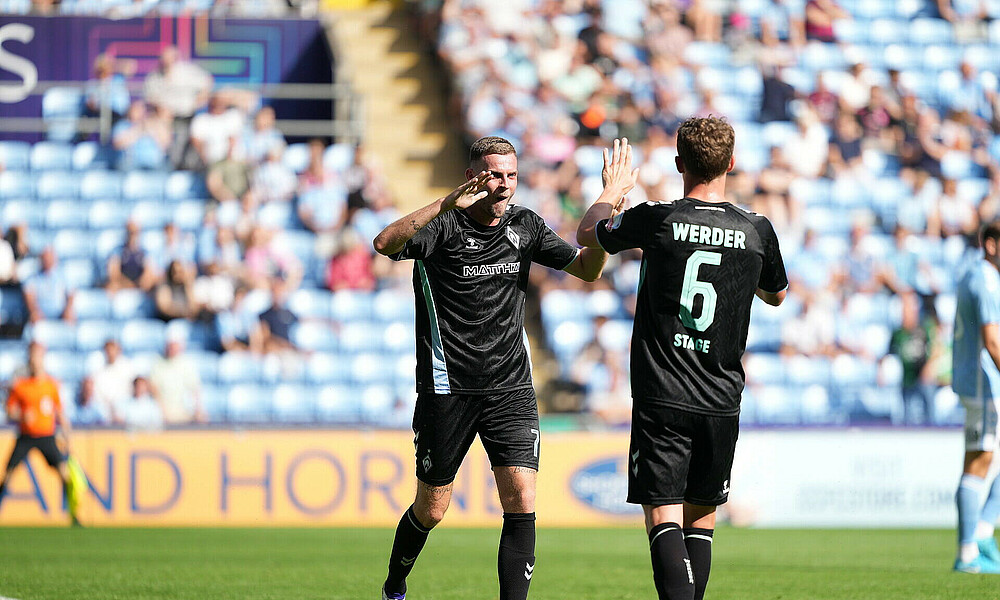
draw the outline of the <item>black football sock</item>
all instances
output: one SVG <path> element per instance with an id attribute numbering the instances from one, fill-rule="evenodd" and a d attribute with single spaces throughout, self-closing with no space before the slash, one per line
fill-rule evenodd
<path id="1" fill-rule="evenodd" d="M 710 575 L 713 533 L 713 529 L 687 528 L 683 530 L 685 542 L 695 579 L 695 589 L 694 600 L 702 600 L 704 595 L 708 580 Z"/>
<path id="2" fill-rule="evenodd" d="M 655 586 L 660 600 L 693 600 L 695 587 L 692 568 L 681 527 L 676 523 L 662 523 L 654 527 L 649 533 L 650 549 Z"/>
<path id="3" fill-rule="evenodd" d="M 412 504 L 401 518 L 396 530 L 389 563 L 388 575 L 383 587 L 387 593 L 403 594 L 406 590 L 405 580 L 412 569 L 416 559 L 425 543 L 430 529 L 423 526 L 416 516 Z"/>
<path id="4" fill-rule="evenodd" d="M 500 600 L 526 600 L 528 593 L 529 585 L 534 572 L 535 558 L 534 554 L 535 540 L 535 513 L 505 513 L 498 554 L 498 567 L 500 594 Z"/>

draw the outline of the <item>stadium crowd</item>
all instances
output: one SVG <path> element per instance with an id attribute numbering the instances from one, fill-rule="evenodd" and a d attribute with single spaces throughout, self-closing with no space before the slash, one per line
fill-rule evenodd
<path id="1" fill-rule="evenodd" d="M 1000 12 L 995 3 L 901 2 L 742 0 L 738 2 L 617 0 L 517 1 L 502 4 L 451 0 L 414 3 L 415 22 L 429 37 L 453 80 L 453 110 L 469 141 L 486 134 L 503 135 L 518 147 L 521 182 L 516 201 L 532 208 L 569 241 L 583 209 L 600 192 L 601 151 L 614 136 L 629 136 L 643 170 L 630 202 L 679 198 L 682 183 L 673 166 L 675 128 L 686 115 L 725 114 L 737 127 L 737 166 L 727 187 L 731 201 L 769 216 L 779 232 L 791 279 L 790 299 L 779 309 L 754 311 L 746 360 L 745 421 L 763 424 L 954 423 L 959 415 L 948 387 L 953 278 L 972 249 L 978 224 L 1000 213 L 1000 99 L 995 72 L 1000 63 Z M 0 191 L 4 240 L 0 245 L 0 331 L 15 340 L 0 356 L 0 375 L 9 376 L 24 339 L 46 341 L 81 422 L 146 427 L 201 421 L 363 421 L 404 424 L 413 393 L 411 268 L 374 257 L 369 240 L 398 214 L 377 163 L 364 149 L 316 141 L 288 145 L 275 126 L 275 112 L 250 93 L 217 87 L 209 74 L 169 47 L 136 95 L 125 84 L 136 68 L 128 62 L 100 55 L 82 112 L 96 115 L 106 106 L 115 117 L 109 145 L 0 142 Z M 559 361 L 559 377 L 545 398 L 550 410 L 582 411 L 601 425 L 623 425 L 629 417 L 627 352 L 641 255 L 627 252 L 612 258 L 601 281 L 590 285 L 540 268 L 530 273 L 544 340 Z"/>
<path id="2" fill-rule="evenodd" d="M 736 168 L 726 190 L 730 201 L 768 216 L 777 228 L 792 279 L 789 300 L 781 309 L 755 311 L 745 362 L 748 380 L 743 417 L 750 422 L 777 424 L 870 422 L 947 423 L 959 417 L 950 389 L 950 332 L 954 309 L 953 280 L 974 247 L 979 224 L 1000 214 L 1000 102 L 996 76 L 1000 52 L 1000 6 L 997 2 L 778 0 L 703 1 L 637 0 L 514 1 L 498 6 L 467 0 L 417 3 L 416 19 L 453 79 L 453 111 L 463 119 L 468 141 L 490 133 L 512 139 L 519 150 L 521 186 L 517 196 L 570 240 L 583 208 L 600 192 L 601 149 L 617 136 L 627 136 L 640 151 L 641 185 L 632 193 L 631 203 L 679 198 L 682 183 L 673 166 L 675 129 L 686 115 L 725 115 L 737 129 Z M 561 361 L 564 387 L 582 393 L 585 407 L 615 424 L 628 420 L 627 343 L 641 254 L 613 257 L 603 279 L 593 288 L 541 271 L 536 274 L 547 339 Z"/>

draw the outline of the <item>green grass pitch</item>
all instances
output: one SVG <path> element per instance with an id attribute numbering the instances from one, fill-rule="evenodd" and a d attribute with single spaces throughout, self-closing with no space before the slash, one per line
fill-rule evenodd
<path id="1" fill-rule="evenodd" d="M 55 529 L 0 528 L 0 596 L 24 600 L 109 599 L 296 599 L 357 600 L 376 599 L 393 533 L 388 529 Z M 757 530 L 724 528 L 717 531 L 713 569 L 706 599 L 773 600 L 869 599 L 882 600 L 1000 599 L 1000 576 L 972 576 L 951 573 L 954 531 Z M 531 588 L 533 600 L 579 600 L 654 599 L 645 534 L 637 529 L 539 529 L 536 573 Z M 441 526 L 431 536 L 408 582 L 411 600 L 489 600 L 497 598 L 495 562 L 499 530 L 461 529 Z"/>

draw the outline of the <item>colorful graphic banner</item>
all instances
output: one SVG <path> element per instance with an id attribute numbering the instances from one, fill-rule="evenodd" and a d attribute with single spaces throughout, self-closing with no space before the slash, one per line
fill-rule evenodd
<path id="1" fill-rule="evenodd" d="M 171 16 L 118 20 L 89 17 L 40 17 L 1 15 L 0 20 L 0 116 L 41 117 L 42 96 L 32 94 L 39 81 L 86 81 L 92 78 L 94 60 L 100 54 L 136 61 L 137 71 L 130 80 L 141 82 L 149 72 L 155 70 L 162 50 L 168 46 L 177 46 L 181 59 L 195 62 L 214 75 L 217 85 L 279 83 L 330 83 L 332 79 L 332 59 L 321 22 L 309 19 L 257 20 L 253 19 L 211 19 L 206 16 Z M 327 101 L 283 101 L 274 103 L 279 118 L 287 117 L 331 119 L 331 102 Z"/>
<path id="2" fill-rule="evenodd" d="M 82 503 L 82 521 L 90 525 L 235 526 L 303 525 L 334 526 L 393 526 L 412 500 L 415 487 L 412 433 L 399 431 L 178 431 L 155 434 L 132 434 L 115 431 L 79 431 L 73 436 L 73 450 L 92 484 Z M 961 466 L 962 436 L 959 430 L 917 431 L 750 431 L 741 434 L 731 485 L 731 498 L 721 514 L 737 525 L 767 527 L 949 527 L 955 523 L 954 494 Z M 641 509 L 625 503 L 628 434 L 542 433 L 537 500 L 539 526 L 642 526 Z M 67 523 L 58 478 L 37 453 L 14 473 L 0 511 L 0 525 L 62 525 Z M 451 526 L 496 526 L 502 513 L 488 459 L 477 441 L 459 472 L 446 522 Z M 0 434 L 0 460 L 4 460 L 15 442 L 10 431 Z"/>

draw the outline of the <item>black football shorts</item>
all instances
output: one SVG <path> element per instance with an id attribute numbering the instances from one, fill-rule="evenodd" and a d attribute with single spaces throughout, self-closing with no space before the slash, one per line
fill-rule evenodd
<path id="1" fill-rule="evenodd" d="M 728 498 L 730 477 L 738 434 L 739 416 L 708 416 L 663 406 L 643 406 L 640 402 L 637 408 L 634 404 L 629 458 L 628 489 L 627 502 L 635 504 L 666 505 L 684 502 L 706 506 L 716 506 L 725 503 Z"/>
<path id="2" fill-rule="evenodd" d="M 66 459 L 57 446 L 54 436 L 32 437 L 22 434 L 17 439 L 7 464 L 6 471 L 11 471 L 23 461 L 31 449 L 36 448 L 41 452 L 49 466 L 56 467 Z"/>
<path id="3" fill-rule="evenodd" d="M 484 395 L 419 393 L 414 413 L 413 424 L 417 479 L 429 485 L 444 486 L 453 481 L 477 433 L 493 467 L 525 466 L 537 470 L 539 462 L 539 448 L 540 442 L 538 408 L 533 388 Z"/>

